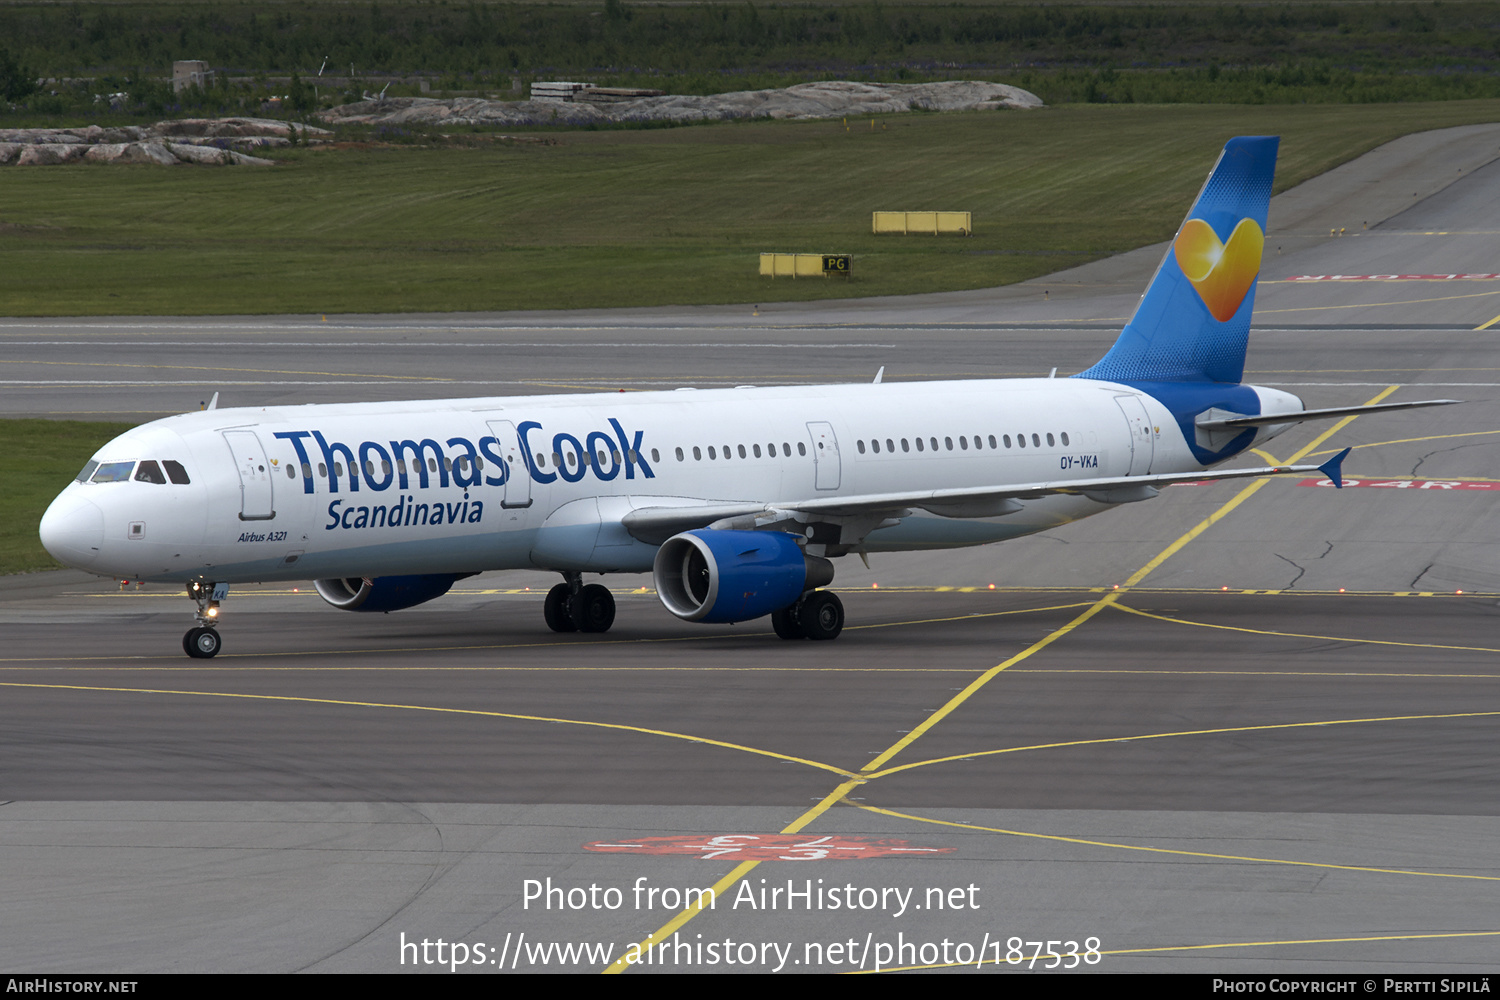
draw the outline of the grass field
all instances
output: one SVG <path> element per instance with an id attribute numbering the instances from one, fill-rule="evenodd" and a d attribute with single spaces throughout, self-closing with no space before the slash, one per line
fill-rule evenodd
<path id="1" fill-rule="evenodd" d="M 949 290 L 1013 282 L 1169 237 L 1225 139 L 1238 133 L 1284 136 L 1276 187 L 1286 188 L 1405 132 L 1500 119 L 1500 100 L 1391 105 L 1285 106 L 1069 105 L 1027 113 L 908 114 L 840 122 L 756 122 L 664 129 L 548 133 L 558 145 L 495 141 L 439 146 L 424 142 L 286 151 L 273 169 L 83 165 L 4 169 L 5 198 L 0 205 L 0 315 L 307 313 L 493 310 L 789 300 Z M 971 210 L 976 230 L 972 237 L 871 236 L 870 212 L 876 210 Z M 758 277 L 757 253 L 772 251 L 854 253 L 854 279 L 776 280 Z"/>
<path id="2" fill-rule="evenodd" d="M 32 420 L 0 420 L 0 482 L 6 484 L 0 506 L 0 575 L 58 567 L 41 546 L 37 534 L 37 526 L 50 501 L 62 490 L 100 446 L 132 425 L 95 422 Z"/>

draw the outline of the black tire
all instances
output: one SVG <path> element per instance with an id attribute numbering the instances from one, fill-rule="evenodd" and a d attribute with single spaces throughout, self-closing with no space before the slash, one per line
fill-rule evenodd
<path id="1" fill-rule="evenodd" d="M 548 592 L 544 605 L 544 617 L 547 625 L 553 632 L 566 633 L 577 631 L 577 627 L 573 619 L 570 606 L 572 598 L 571 589 L 567 583 L 559 583 Z"/>
<path id="2" fill-rule="evenodd" d="M 843 629 L 845 615 L 841 600 L 831 591 L 815 591 L 798 606 L 797 616 L 804 635 L 812 640 L 831 640 L 837 637 Z"/>
<path id="3" fill-rule="evenodd" d="M 196 627 L 188 631 L 183 638 L 183 649 L 189 657 L 197 659 L 206 659 L 214 657 L 221 649 L 221 640 L 216 630 L 205 627 Z"/>
<path id="4" fill-rule="evenodd" d="M 612 626 L 615 616 L 615 604 L 612 594 L 602 585 L 592 584 L 583 587 L 573 599 L 571 606 L 571 620 L 578 631 L 588 633 L 604 633 Z"/>
<path id="5" fill-rule="evenodd" d="M 771 622 L 776 635 L 785 640 L 797 640 L 806 638 L 798 619 L 796 604 L 788 607 L 772 612 L 771 617 Z"/>

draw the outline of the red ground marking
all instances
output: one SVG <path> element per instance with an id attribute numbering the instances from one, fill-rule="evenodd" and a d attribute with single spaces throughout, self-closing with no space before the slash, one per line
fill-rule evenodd
<path id="1" fill-rule="evenodd" d="M 1358 480 L 1345 478 L 1343 482 L 1344 487 L 1410 489 L 1434 491 L 1469 490 L 1493 490 L 1500 489 L 1500 482 L 1475 482 L 1424 480 Z M 1299 481 L 1298 486 L 1330 487 L 1332 483 L 1327 479 L 1312 478 Z"/>
<path id="2" fill-rule="evenodd" d="M 810 837 L 806 835 L 734 835 L 700 835 L 636 838 L 587 843 L 582 848 L 592 852 L 658 855 L 687 855 L 701 859 L 760 860 L 855 860 L 886 857 L 920 857 L 951 853 L 955 847 L 916 847 L 906 840 L 840 836 Z"/>
<path id="3" fill-rule="evenodd" d="M 1381 274 L 1347 275 L 1342 274 L 1328 275 L 1299 275 L 1285 280 L 1295 282 L 1346 281 L 1366 281 L 1423 280 L 1438 281 L 1461 280 L 1491 280 L 1500 278 L 1500 274 L 1490 273 L 1453 273 L 1449 274 Z"/>

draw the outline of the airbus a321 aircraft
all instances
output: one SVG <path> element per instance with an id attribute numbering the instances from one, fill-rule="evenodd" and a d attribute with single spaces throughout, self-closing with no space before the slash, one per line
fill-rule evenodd
<path id="1" fill-rule="evenodd" d="M 665 609 L 687 622 L 728 623 L 768 616 L 782 639 L 834 639 L 844 626 L 843 604 L 830 590 L 835 560 L 845 555 L 979 545 L 1033 533 L 1151 497 L 1173 482 L 1321 471 L 1339 486 L 1342 453 L 1323 465 L 1205 472 L 1303 420 L 1449 401 L 1308 410 L 1287 392 L 1241 384 L 1278 143 L 1277 137 L 1242 137 L 1229 141 L 1128 324 L 1104 359 L 1072 378 L 862 384 L 223 409 L 192 412 L 145 424 L 105 444 L 51 505 L 39 525 L 42 543 L 60 562 L 101 575 L 184 584 L 199 612 L 183 643 L 187 655 L 204 659 L 219 652 L 218 611 L 230 583 L 313 579 L 327 603 L 346 611 L 389 612 L 438 598 L 459 579 L 487 570 L 533 568 L 563 575 L 545 600 L 545 622 L 555 631 L 605 632 L 616 615 L 611 593 L 582 575 L 650 572 Z"/>

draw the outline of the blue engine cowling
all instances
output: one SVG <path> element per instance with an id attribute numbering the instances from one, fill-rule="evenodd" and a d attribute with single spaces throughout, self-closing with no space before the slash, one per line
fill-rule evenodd
<path id="1" fill-rule="evenodd" d="M 326 602 L 342 610 L 365 612 L 386 612 L 408 608 L 445 595 L 457 579 L 471 574 L 430 574 L 425 575 L 390 576 L 373 579 L 353 578 L 334 578 L 314 581 L 315 589 Z"/>
<path id="2" fill-rule="evenodd" d="M 825 559 L 805 556 L 794 535 L 783 532 L 700 529 L 675 535 L 660 546 L 654 561 L 654 579 L 659 598 L 670 613 L 689 622 L 726 623 L 755 619 L 795 603 L 806 590 L 832 581 L 832 565 Z"/>

